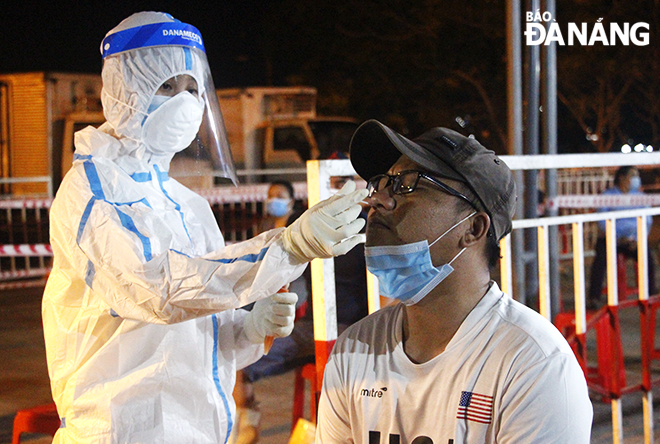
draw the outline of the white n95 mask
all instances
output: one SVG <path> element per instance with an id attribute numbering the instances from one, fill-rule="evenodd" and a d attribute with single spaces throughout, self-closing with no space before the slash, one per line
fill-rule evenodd
<path id="1" fill-rule="evenodd" d="M 142 127 L 142 140 L 154 154 L 174 154 L 184 149 L 190 145 L 197 134 L 202 121 L 204 110 L 202 103 L 189 92 L 184 91 L 168 99 L 147 116 Z"/>
<path id="2" fill-rule="evenodd" d="M 452 262 L 462 254 L 465 248 L 458 252 L 448 263 L 436 268 L 432 262 L 429 248 L 457 226 L 477 213 L 473 212 L 451 227 L 430 244 L 425 240 L 409 244 L 369 247 L 365 247 L 365 259 L 368 270 L 378 278 L 379 292 L 384 296 L 396 299 L 407 305 L 414 305 L 424 298 L 428 293 L 453 272 Z"/>

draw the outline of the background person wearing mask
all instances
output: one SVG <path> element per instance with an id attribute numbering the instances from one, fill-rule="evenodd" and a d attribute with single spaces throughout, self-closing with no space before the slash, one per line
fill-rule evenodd
<path id="1" fill-rule="evenodd" d="M 237 409 L 237 418 L 236 425 L 233 429 L 230 442 L 237 444 L 248 444 L 258 442 L 261 413 L 256 400 L 252 383 L 246 378 L 242 370 L 238 370 L 233 395 Z M 291 182 L 284 180 L 276 180 L 270 183 L 267 193 L 267 198 L 264 204 L 264 215 L 259 224 L 259 233 L 276 228 L 284 228 L 294 221 L 304 211 L 297 208 L 294 188 Z M 289 284 L 288 291 L 296 294 L 298 298 L 296 305 L 297 307 L 307 299 L 307 287 L 304 276 L 300 276 Z M 272 344 L 279 344 L 279 339 Z M 252 310 L 251 305 L 245 308 Z"/>
<path id="2" fill-rule="evenodd" d="M 300 216 L 304 210 L 297 206 L 294 192 L 294 188 L 291 182 L 284 180 L 276 180 L 271 183 L 268 190 L 267 197 L 264 207 L 265 215 L 259 225 L 259 231 L 262 232 L 275 228 L 282 228 L 287 226 Z"/>
<path id="3" fill-rule="evenodd" d="M 368 216 L 365 252 L 367 268 L 378 278 L 380 293 L 402 302 L 387 306 L 351 326 L 338 338 L 326 367 L 318 416 L 316 444 L 389 442 L 453 444 L 515 443 L 589 444 L 592 414 L 585 377 L 568 343 L 554 326 L 542 316 L 503 293 L 490 278 L 490 268 L 499 261 L 499 240 L 511 231 L 516 198 L 513 174 L 497 156 L 474 140 L 446 128 L 434 128 L 411 141 L 377 121 L 371 120 L 358 127 L 351 142 L 351 161 L 358 174 L 369 182 L 371 208 Z"/>
<path id="4" fill-rule="evenodd" d="M 586 303 L 588 309 L 597 309 L 603 300 L 602 289 L 607 269 L 607 254 L 605 234 L 606 221 L 598 221 L 599 233 L 595 248 L 595 255 L 591 268 L 589 291 Z M 637 260 L 637 217 L 616 219 L 617 254 L 622 254 L 627 258 Z M 614 186 L 602 192 L 601 195 L 642 195 L 641 186 L 641 180 L 638 169 L 634 166 L 624 166 L 617 169 L 614 178 Z M 656 292 L 655 277 L 655 263 L 650 247 L 648 253 L 648 272 L 649 294 L 653 296 Z M 598 208 L 600 212 L 648 208 L 644 206 L 621 206 L 619 207 L 608 207 Z M 646 221 L 648 230 L 650 231 L 653 216 L 647 216 Z"/>
<path id="5" fill-rule="evenodd" d="M 260 233 L 277 228 L 285 228 L 291 224 L 304 213 L 304 209 L 296 201 L 294 188 L 291 182 L 284 180 L 275 180 L 270 185 L 267 194 L 267 198 L 264 209 L 265 214 L 259 225 L 259 231 Z M 304 275 L 300 276 L 289 284 L 289 291 L 298 295 L 297 307 L 306 300 L 308 294 L 308 290 Z"/>
<path id="6" fill-rule="evenodd" d="M 285 338 L 277 338 L 268 354 L 263 356 L 256 362 L 247 367 L 240 372 L 234 394 L 239 410 L 239 425 L 237 429 L 236 444 L 250 444 L 258 442 L 261 411 L 254 395 L 253 382 L 265 377 L 279 375 L 306 364 L 315 362 L 315 351 L 312 296 L 311 287 L 311 274 L 309 266 L 301 277 L 291 283 L 289 290 L 295 292 L 306 304 L 304 315 L 295 321 L 293 332 Z M 366 268 L 363 245 L 358 245 L 346 254 L 335 258 L 335 281 L 337 329 L 340 334 L 349 326 L 368 314 Z M 270 185 L 266 206 L 268 214 L 264 228 L 269 228 L 274 220 L 275 226 L 286 217 L 289 224 L 293 222 L 300 213 L 295 211 L 293 187 L 289 181 L 275 181 Z M 330 187 L 335 193 L 345 185 L 353 177 L 332 176 Z M 360 217 L 366 219 L 366 212 L 361 212 Z M 283 215 L 285 208 L 292 210 Z M 279 202 L 275 206 L 271 202 Z"/>
<path id="7" fill-rule="evenodd" d="M 302 273 L 309 259 L 343 254 L 361 240 L 362 221 L 355 221 L 367 191 L 352 192 L 356 184 L 348 185 L 341 194 L 310 209 L 288 228 L 272 230 L 245 242 L 225 246 L 208 202 L 167 175 L 172 156 L 185 149 L 207 150 L 218 172 L 235 179 L 213 84 L 199 30 L 162 13 L 148 12 L 133 14 L 108 33 L 100 47 L 104 58 L 102 101 L 107 122 L 98 129 L 89 127 L 75 134 L 75 160 L 52 204 L 50 225 L 54 264 L 44 293 L 43 322 L 52 393 L 62 422 L 53 442 L 100 443 L 215 443 L 227 441 L 236 411 L 231 397 L 236 371 L 260 358 L 266 335 L 283 336 L 291 332 L 296 295 L 288 293 L 268 297 Z M 256 301 L 251 313 L 234 309 Z"/>

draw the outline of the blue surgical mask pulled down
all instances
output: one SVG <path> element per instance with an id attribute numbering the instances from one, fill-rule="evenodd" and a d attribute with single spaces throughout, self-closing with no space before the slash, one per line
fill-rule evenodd
<path id="1" fill-rule="evenodd" d="M 365 247 L 365 257 L 367 269 L 378 278 L 379 292 L 384 296 L 396 299 L 407 305 L 414 305 L 422 299 L 454 270 L 451 264 L 465 249 L 458 252 L 451 261 L 439 267 L 434 267 L 429 249 L 444 236 L 476 213 L 475 211 L 452 226 L 429 245 L 427 240 L 401 245 Z"/>

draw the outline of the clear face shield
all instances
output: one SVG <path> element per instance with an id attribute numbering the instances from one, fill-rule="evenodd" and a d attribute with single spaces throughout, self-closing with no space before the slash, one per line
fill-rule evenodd
<path id="1" fill-rule="evenodd" d="M 117 65 L 117 75 L 121 77 L 126 87 L 112 91 L 112 81 L 107 89 L 104 75 L 104 90 L 106 95 L 113 95 L 112 101 L 125 104 L 139 117 L 126 119 L 126 131 L 118 131 L 130 137 L 139 138 L 157 154 L 176 153 L 170 163 L 169 175 L 191 188 L 205 188 L 217 183 L 216 179 L 230 181 L 237 185 L 238 181 L 224 123 L 200 33 L 195 27 L 176 21 L 144 24 L 116 31 L 106 36 L 100 48 L 107 64 Z"/>
<path id="2" fill-rule="evenodd" d="M 198 97 L 202 101 L 204 110 L 202 121 L 196 136 L 189 146 L 175 155 L 170 164 L 170 176 L 193 188 L 203 188 L 216 182 L 216 178 L 220 181 L 231 181 L 234 185 L 238 185 L 238 181 L 225 126 L 206 56 L 202 51 L 194 50 L 206 66 L 203 72 L 202 86 L 199 90 L 202 94 Z"/>

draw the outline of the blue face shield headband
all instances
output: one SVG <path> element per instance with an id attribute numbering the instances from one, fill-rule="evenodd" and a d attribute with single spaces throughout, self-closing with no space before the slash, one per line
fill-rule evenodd
<path id="1" fill-rule="evenodd" d="M 181 46 L 195 48 L 205 52 L 204 46 L 200 32 L 194 26 L 177 21 L 175 22 L 166 22 L 150 24 L 127 29 L 117 32 L 106 37 L 101 44 L 101 50 L 103 58 L 122 52 L 140 48 L 156 46 Z"/>
<path id="2" fill-rule="evenodd" d="M 475 211 L 452 226 L 429 245 L 427 240 L 401 245 L 365 247 L 365 257 L 367 269 L 378 278 L 380 294 L 387 297 L 397 299 L 406 305 L 416 304 L 449 275 L 454 270 L 451 263 L 462 254 L 465 248 L 458 252 L 451 261 L 439 267 L 433 267 L 429 248 L 459 225 L 474 215 Z"/>

